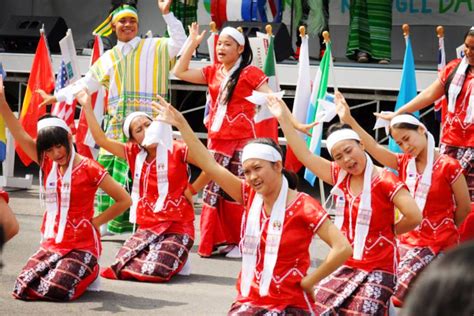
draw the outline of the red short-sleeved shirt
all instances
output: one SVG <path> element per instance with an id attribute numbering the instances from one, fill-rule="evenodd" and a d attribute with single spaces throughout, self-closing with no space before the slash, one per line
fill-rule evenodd
<path id="1" fill-rule="evenodd" d="M 188 175 L 187 154 L 187 147 L 182 141 L 173 141 L 173 153 L 168 152 L 168 181 L 169 183 L 168 196 L 164 203 L 163 211 L 155 213 L 153 209 L 158 198 L 156 162 L 156 158 L 149 162 L 144 162 L 141 173 L 139 189 L 139 193 L 140 199 L 137 206 L 137 223 L 141 229 L 146 229 L 157 230 L 157 233 L 163 233 L 159 225 L 172 223 L 170 228 L 166 228 L 167 232 L 178 233 L 186 233 L 194 238 L 194 212 L 193 207 L 185 197 L 184 192 L 187 187 L 189 174 Z M 128 163 L 133 174 L 135 170 L 135 163 L 136 157 L 141 149 L 137 144 L 128 141 L 125 148 Z"/>
<path id="2" fill-rule="evenodd" d="M 268 309 L 282 310 L 289 305 L 307 310 L 309 309 L 300 284 L 301 280 L 305 276 L 310 265 L 309 247 L 313 236 L 317 231 L 328 215 L 318 202 L 307 194 L 299 192 L 295 200 L 288 205 L 286 209 L 277 261 L 273 273 L 268 295 L 260 298 L 259 291 L 260 276 L 263 270 L 263 257 L 260 255 L 265 253 L 265 248 L 268 224 L 270 218 L 263 209 L 260 216 L 260 222 L 263 227 L 262 235 L 260 241 L 254 278 L 252 282 L 249 297 L 243 297 L 240 292 L 241 277 L 239 273 L 237 284 L 238 296 L 236 301 L 240 303 L 248 303 Z M 255 196 L 255 192 L 248 185 L 243 182 L 243 193 L 245 209 L 245 218 L 247 218 L 250 207 Z"/>
<path id="3" fill-rule="evenodd" d="M 394 273 L 394 269 L 396 256 L 396 239 L 394 230 L 395 220 L 393 199 L 399 190 L 406 187 L 394 174 L 386 169 L 383 169 L 380 174 L 372 178 L 371 189 L 372 194 L 371 198 L 372 214 L 368 234 L 366 240 L 362 260 L 357 260 L 351 257 L 345 264 L 352 267 L 369 271 L 376 270 L 383 270 Z M 349 173 L 338 187 L 344 192 L 345 202 L 344 219 L 341 231 L 347 238 L 349 242 L 353 245 L 357 217 L 361 194 L 355 196 L 350 189 L 350 175 Z M 335 184 L 339 173 L 341 169 L 334 161 L 331 165 L 332 178 Z"/>
<path id="4" fill-rule="evenodd" d="M 73 168 L 71 178 L 71 190 L 70 203 L 64 235 L 61 243 L 56 243 L 54 238 L 50 238 L 43 241 L 42 246 L 48 249 L 63 253 L 68 252 L 72 249 L 81 249 L 89 251 L 98 256 L 100 253 L 100 241 L 91 221 L 94 215 L 94 206 L 95 194 L 101 182 L 107 174 L 107 171 L 97 162 L 88 158 L 84 157 L 78 165 Z M 49 173 L 52 167 L 52 161 L 45 156 L 42 170 L 44 174 L 43 181 L 46 182 Z M 60 197 L 60 190 L 62 181 L 62 177 L 58 170 L 58 197 Z M 54 233 L 57 233 L 60 216 L 59 211 L 55 221 Z M 46 217 L 46 212 L 45 212 L 41 229 L 41 232 L 44 233 Z"/>
<path id="5" fill-rule="evenodd" d="M 470 71 L 468 71 L 461 90 L 456 101 L 454 113 L 449 113 L 447 107 L 447 102 L 443 102 L 442 108 L 443 118 L 443 123 L 441 142 L 448 145 L 462 147 L 474 147 L 474 124 L 464 123 L 469 102 L 472 91 L 474 88 L 474 74 Z M 439 74 L 439 79 L 442 85 L 444 86 L 450 74 L 454 71 L 460 60 L 456 59 L 447 64 L 441 71 Z"/>
<path id="6" fill-rule="evenodd" d="M 216 139 L 227 139 L 231 140 L 242 139 L 255 138 L 255 126 L 254 121 L 255 109 L 255 105 L 245 99 L 252 94 L 252 91 L 257 89 L 268 80 L 265 74 L 258 68 L 254 66 L 247 66 L 241 72 L 230 101 L 227 106 L 226 116 L 219 131 L 213 132 L 210 128 L 214 120 L 217 108 L 217 99 L 221 82 L 223 81 L 225 77 L 222 71 L 223 64 L 214 64 L 204 67 L 202 70 L 203 75 L 208 84 L 211 101 L 209 112 L 209 120 L 207 124 L 208 134 L 209 138 Z"/>
<path id="7" fill-rule="evenodd" d="M 432 184 L 428 193 L 424 210 L 422 209 L 423 219 L 418 228 L 402 235 L 398 237 L 402 243 L 412 246 L 429 247 L 433 249 L 436 253 L 449 247 L 457 244 L 459 240 L 459 233 L 454 221 L 454 215 L 456 207 L 452 185 L 459 177 L 463 171 L 458 161 L 446 155 L 440 154 L 433 164 Z M 398 154 L 398 172 L 402 181 L 406 181 L 407 177 L 407 167 L 410 157 L 408 154 Z M 417 173 L 417 187 L 422 175 Z"/>

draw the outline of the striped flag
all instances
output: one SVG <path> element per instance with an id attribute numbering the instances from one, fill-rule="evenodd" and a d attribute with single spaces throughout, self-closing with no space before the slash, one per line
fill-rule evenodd
<path id="1" fill-rule="evenodd" d="M 66 101 L 54 103 L 51 110 L 51 114 L 63 119 L 66 123 L 71 129 L 72 133 L 75 134 L 74 116 L 77 103 L 75 99 L 70 105 Z M 70 82 L 65 62 L 63 60 L 58 71 L 57 76 L 55 89 L 55 93 L 61 89 L 69 85 Z"/>
<path id="2" fill-rule="evenodd" d="M 310 63 L 309 60 L 308 35 L 301 38 L 302 41 L 300 49 L 300 55 L 298 65 L 298 75 L 295 96 L 292 113 L 295 118 L 300 122 L 307 122 L 306 118 L 311 95 Z M 288 145 L 287 149 L 285 163 L 285 169 L 286 169 L 296 172 L 302 167 L 301 161 L 300 163 Z M 299 133 L 300 137 L 304 139 L 307 137 L 303 134 Z"/>
<path id="3" fill-rule="evenodd" d="M 32 138 L 36 139 L 37 135 L 37 126 L 38 118 L 46 113 L 46 107 L 39 108 L 39 105 L 42 101 L 41 95 L 34 92 L 38 89 L 42 89 L 47 93 L 51 93 L 54 88 L 54 74 L 48 49 L 46 43 L 46 39 L 43 31 L 40 31 L 40 38 L 33 61 L 23 102 L 19 118 L 19 121 L 25 130 Z M 16 150 L 21 160 L 25 166 L 28 166 L 32 161 L 17 144 Z"/>
<path id="4" fill-rule="evenodd" d="M 320 105 L 321 100 L 326 100 L 328 95 L 327 90 L 330 75 L 334 75 L 333 66 L 331 44 L 329 41 L 326 45 L 326 50 L 322 59 L 315 78 L 313 82 L 313 87 L 310 99 L 310 101 L 307 113 L 307 123 L 311 123 L 315 121 L 319 111 L 323 111 L 323 109 Z M 323 128 L 323 124 L 321 123 L 313 127 L 311 137 L 307 139 L 307 143 L 309 150 L 317 155 L 320 155 L 322 136 Z M 305 170 L 304 178 L 312 185 L 315 183 L 316 177 L 309 169 Z M 336 78 L 332 78 L 333 82 Z"/>
<path id="5" fill-rule="evenodd" d="M 65 37 L 59 41 L 62 59 L 57 75 L 56 80 L 55 92 L 56 92 L 70 84 L 81 78 L 80 71 L 78 65 L 76 51 L 71 30 L 69 29 L 67 32 Z M 76 130 L 74 119 L 74 116 L 77 102 L 75 100 L 70 104 L 63 102 L 58 102 L 53 104 L 51 112 L 55 115 L 64 120 L 71 129 L 72 133 L 75 134 Z"/>
<path id="6" fill-rule="evenodd" d="M 87 122 L 85 117 L 85 113 L 81 110 L 76 136 L 76 146 L 79 154 L 86 156 L 93 159 L 96 159 L 99 151 L 88 128 Z M 107 92 L 102 86 L 99 90 L 91 95 L 91 101 L 97 121 L 101 124 L 104 115 L 107 102 Z M 90 62 L 91 67 L 99 58 L 103 53 L 103 43 L 100 36 L 96 35 Z"/>
<path id="7" fill-rule="evenodd" d="M 278 143 L 278 122 L 276 118 L 275 119 L 266 106 L 262 106 L 256 114 L 254 119 L 256 123 L 256 133 L 257 137 L 269 137 L 273 139 Z M 268 83 L 270 88 L 274 92 L 280 91 L 280 88 L 276 74 L 276 62 L 274 50 L 274 36 L 269 36 L 269 43 L 267 55 L 263 69 L 263 71 L 269 79 Z"/>
<path id="8" fill-rule="evenodd" d="M 395 111 L 416 97 L 417 93 L 417 89 L 415 69 L 415 64 L 410 40 L 409 35 L 405 35 L 406 48 L 402 71 L 402 75 L 399 92 L 396 103 L 395 107 Z M 394 140 L 390 136 L 389 143 L 389 149 L 394 152 L 401 152 L 401 150 Z M 419 118 L 419 111 L 412 113 Z"/>
<path id="9" fill-rule="evenodd" d="M 438 39 L 439 44 L 438 51 L 438 74 L 446 65 L 446 57 L 444 43 L 444 38 L 445 37 L 441 36 Z M 442 112 L 443 104 L 446 103 L 446 97 L 443 95 L 442 97 L 435 101 L 434 105 L 435 113 L 435 117 L 438 121 L 442 121 Z"/>

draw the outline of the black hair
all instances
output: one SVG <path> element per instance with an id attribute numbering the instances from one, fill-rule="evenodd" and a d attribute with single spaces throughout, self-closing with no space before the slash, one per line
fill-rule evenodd
<path id="1" fill-rule="evenodd" d="M 444 90 L 446 99 L 450 98 L 449 97 L 448 92 L 449 92 L 449 88 L 451 84 L 455 74 L 456 73 L 461 61 L 459 61 L 455 68 L 451 71 L 447 78 L 444 86 Z M 463 42 L 464 41 L 466 40 L 468 36 L 474 36 L 474 28 L 471 27 L 466 33 L 465 33 Z M 467 67 L 465 73 L 466 76 L 469 71 L 470 71 L 470 67 Z"/>
<path id="2" fill-rule="evenodd" d="M 119 7 L 123 5 L 129 5 L 137 9 L 137 4 L 138 0 L 112 0 L 111 3 L 111 8 L 110 6 L 109 14 Z"/>
<path id="3" fill-rule="evenodd" d="M 284 159 L 283 151 L 282 150 L 280 146 L 271 138 L 257 138 L 249 141 L 247 144 L 255 143 L 259 144 L 263 144 L 271 146 L 277 150 L 281 155 L 283 159 Z M 294 172 L 287 170 L 283 167 L 282 172 L 286 179 L 287 179 L 289 188 L 294 190 L 297 188 L 298 182 L 298 176 Z M 284 160 L 283 161 L 282 159 L 283 166 L 284 164 Z"/>
<path id="4" fill-rule="evenodd" d="M 402 310 L 400 310 L 400 316 L 416 316 L 420 315 L 431 316 L 453 315 L 460 316 L 470 316 L 474 315 L 474 302 L 473 298 L 474 292 L 474 241 L 470 241 L 455 248 L 447 252 L 442 256 L 436 259 L 419 275 L 408 295 Z"/>
<path id="5" fill-rule="evenodd" d="M 55 126 L 51 126 L 41 129 L 38 133 L 36 141 L 36 147 L 38 158 L 38 162 L 41 166 L 43 161 L 45 151 L 56 145 L 61 145 L 65 147 L 69 158 L 71 151 L 71 147 L 67 131 L 60 127 Z M 43 116 L 38 120 L 40 121 L 47 118 L 57 118 L 56 116 L 48 115 L 48 114 Z"/>
<path id="6" fill-rule="evenodd" d="M 346 129 L 350 129 L 352 130 L 351 126 L 345 123 L 335 123 L 331 125 L 328 130 L 328 136 L 334 132 L 339 130 Z"/>
<path id="7" fill-rule="evenodd" d="M 251 64 L 253 59 L 253 55 L 248 38 L 245 34 L 243 34 L 245 42 L 244 49 L 241 55 L 242 59 L 240 66 L 236 70 L 231 76 L 229 80 L 224 88 L 227 92 L 225 103 L 229 103 L 239 79 L 240 74 L 244 68 Z"/>
<path id="8" fill-rule="evenodd" d="M 404 122 L 400 122 L 395 124 L 389 128 L 389 137 L 390 135 L 393 139 L 392 132 L 392 128 L 400 129 L 413 130 L 415 131 L 419 129 L 420 126 L 418 125 L 413 124 Z M 416 116 L 411 113 L 405 113 L 403 114 L 410 115 L 416 118 Z M 419 120 L 418 117 L 417 119 Z"/>
<path id="9" fill-rule="evenodd" d="M 464 37 L 464 41 L 466 40 L 468 36 L 474 36 L 474 27 L 472 27 L 465 33 Z"/>

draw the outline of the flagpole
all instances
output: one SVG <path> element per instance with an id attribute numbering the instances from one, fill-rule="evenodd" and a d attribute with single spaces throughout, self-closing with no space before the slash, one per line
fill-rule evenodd
<path id="1" fill-rule="evenodd" d="M 336 83 L 336 79 L 333 62 L 332 55 L 332 49 L 329 51 L 331 52 L 331 56 L 329 56 L 330 60 L 331 67 L 330 67 L 333 80 L 334 90 L 336 92 L 338 92 L 338 88 Z M 324 39 L 324 43 L 327 45 L 331 45 L 330 35 L 328 31 L 324 31 L 322 34 L 322 35 Z"/>

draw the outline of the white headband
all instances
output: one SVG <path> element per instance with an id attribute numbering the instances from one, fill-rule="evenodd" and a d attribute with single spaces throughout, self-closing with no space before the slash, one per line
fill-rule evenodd
<path id="1" fill-rule="evenodd" d="M 334 132 L 329 135 L 326 141 L 326 145 L 329 152 L 332 157 L 332 149 L 335 144 L 341 141 L 346 140 L 355 140 L 360 141 L 360 137 L 359 136 L 355 131 L 351 129 L 345 128 L 346 129 L 341 129 Z"/>
<path id="2" fill-rule="evenodd" d="M 245 44 L 245 39 L 242 33 L 237 30 L 236 28 L 230 27 L 225 27 L 225 28 L 221 30 L 220 35 L 228 35 L 232 37 L 239 45 L 244 46 Z"/>
<path id="3" fill-rule="evenodd" d="M 280 153 L 273 147 L 271 145 L 259 143 L 250 143 L 243 148 L 242 157 L 241 159 L 243 164 L 246 160 L 255 158 L 260 159 L 272 162 L 282 161 L 282 157 Z"/>
<path id="4" fill-rule="evenodd" d="M 407 123 L 418 126 L 424 126 L 417 118 L 412 115 L 406 114 L 402 114 L 395 116 L 390 122 L 390 127 L 392 127 L 396 124 L 401 123 Z"/>
<path id="5" fill-rule="evenodd" d="M 48 127 L 58 127 L 62 128 L 68 132 L 68 133 L 72 133 L 70 129 L 65 122 L 61 119 L 53 117 L 49 117 L 51 118 L 47 118 L 39 120 L 37 124 L 37 132 L 38 132 L 42 129 Z"/>
<path id="6" fill-rule="evenodd" d="M 152 120 L 153 120 L 151 116 L 145 112 L 137 111 L 129 114 L 126 118 L 123 124 L 123 131 L 124 135 L 128 138 L 130 138 L 130 126 L 133 119 L 139 116 L 145 116 Z"/>

